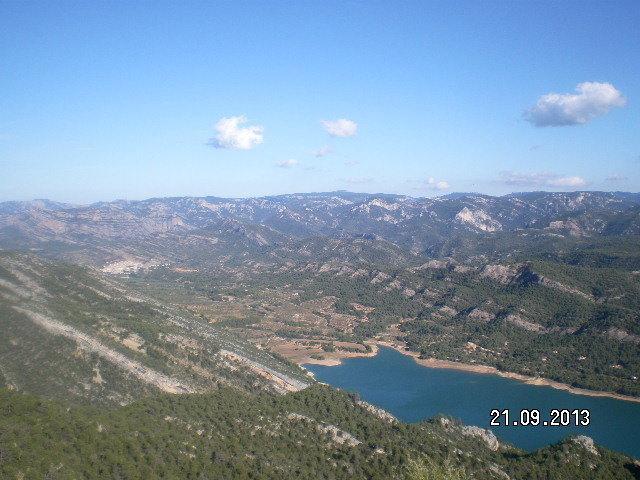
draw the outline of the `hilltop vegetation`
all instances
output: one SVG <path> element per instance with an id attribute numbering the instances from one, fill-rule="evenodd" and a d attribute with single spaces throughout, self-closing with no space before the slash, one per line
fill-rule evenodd
<path id="1" fill-rule="evenodd" d="M 575 439 L 528 454 L 506 445 L 496 446 L 468 433 L 463 427 L 444 419 L 410 425 L 379 418 L 357 403 L 354 398 L 326 387 L 315 386 L 299 392 L 280 396 L 264 394 L 253 396 L 226 387 L 208 394 L 151 397 L 117 409 L 73 408 L 0 389 L 0 477 L 5 478 L 93 479 L 112 478 L 161 478 L 210 479 L 221 478 L 288 479 L 311 478 L 344 479 L 381 479 L 464 478 L 491 479 L 517 478 L 566 480 L 593 479 L 634 479 L 639 469 L 626 457 Z"/>

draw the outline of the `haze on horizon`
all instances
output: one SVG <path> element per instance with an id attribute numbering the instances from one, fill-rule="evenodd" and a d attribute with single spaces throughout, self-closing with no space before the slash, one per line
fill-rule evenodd
<path id="1" fill-rule="evenodd" d="M 636 2 L 453 2 L 287 3 L 233 2 L 212 4 L 163 2 L 147 4 L 4 2 L 0 6 L 0 45 L 4 66 L 0 74 L 0 201 L 42 198 L 72 203 L 173 196 L 243 197 L 338 190 L 395 193 L 418 197 L 465 191 L 498 195 L 520 191 L 640 190 L 640 29 L 640 5 Z"/>

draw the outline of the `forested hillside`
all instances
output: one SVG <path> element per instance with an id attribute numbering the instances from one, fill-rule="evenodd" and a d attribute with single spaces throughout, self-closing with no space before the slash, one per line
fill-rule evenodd
<path id="1" fill-rule="evenodd" d="M 639 467 L 626 457 L 597 447 L 580 437 L 528 454 L 498 442 L 489 434 L 440 419 L 413 425 L 402 424 L 389 417 L 378 417 L 351 397 L 326 387 L 314 386 L 303 391 L 275 397 L 267 394 L 252 396 L 227 387 L 205 395 L 168 395 L 153 397 L 116 409 L 73 408 L 0 389 L 0 477 L 5 478 L 92 479 L 119 478 L 134 479 L 159 478 L 208 479 L 226 478 L 281 479 L 321 478 L 334 479 L 496 479 L 515 478 L 568 480 L 591 479 L 635 479 L 640 472 Z"/>

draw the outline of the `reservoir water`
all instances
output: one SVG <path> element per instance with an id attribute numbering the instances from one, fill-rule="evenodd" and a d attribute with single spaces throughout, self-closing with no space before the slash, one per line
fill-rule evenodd
<path id="1" fill-rule="evenodd" d="M 427 368 L 416 363 L 413 359 L 390 348 L 381 348 L 376 357 L 344 359 L 342 365 L 330 367 L 317 365 L 305 365 L 307 369 L 313 372 L 318 380 L 351 392 L 357 392 L 361 398 L 390 412 L 403 421 L 414 422 L 430 418 L 438 414 L 445 414 L 458 418 L 466 424 L 489 428 L 502 440 L 529 451 L 557 442 L 567 436 L 580 434 L 590 436 L 600 445 L 640 458 L 640 403 L 597 397 L 578 395 L 544 386 L 535 386 L 502 377 L 448 369 Z M 590 409 L 590 426 L 552 427 L 490 426 L 490 411 L 495 408 L 511 410 L 512 420 L 523 408 L 540 410 L 542 419 L 548 419 L 551 409 Z"/>

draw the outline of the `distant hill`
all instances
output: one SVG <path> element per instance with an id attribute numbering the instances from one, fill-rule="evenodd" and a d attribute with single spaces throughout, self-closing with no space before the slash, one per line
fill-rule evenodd
<path id="1" fill-rule="evenodd" d="M 516 231 L 521 229 L 577 236 L 594 235 L 634 235 L 640 233 L 640 195 L 631 193 L 583 192 L 561 193 L 533 192 L 496 197 L 474 194 L 457 194 L 433 199 L 384 194 L 360 194 L 345 192 L 332 192 L 243 199 L 228 199 L 213 197 L 197 197 L 161 198 L 138 201 L 103 202 L 87 206 L 73 207 L 46 201 L 22 202 L 7 202 L 0 204 L 0 245 L 10 245 L 19 240 L 36 245 L 40 242 L 56 242 L 65 245 L 80 241 L 132 240 L 151 235 L 192 232 L 203 229 L 215 229 L 229 222 L 240 227 L 263 230 L 265 242 L 276 241 L 278 234 L 300 238 L 312 235 L 371 234 L 402 247 L 421 252 L 454 236 Z"/>

